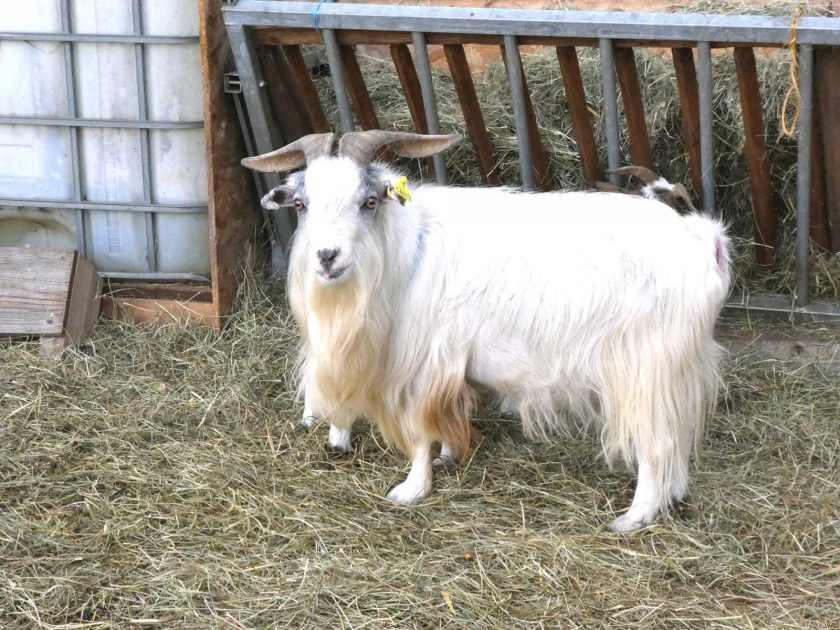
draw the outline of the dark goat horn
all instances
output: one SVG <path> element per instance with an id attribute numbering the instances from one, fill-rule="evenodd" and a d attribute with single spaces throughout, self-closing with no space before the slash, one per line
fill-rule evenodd
<path id="1" fill-rule="evenodd" d="M 638 191 L 632 191 L 628 189 L 618 186 L 609 182 L 600 181 L 596 181 L 594 184 L 595 189 L 601 192 L 618 193 L 630 194 L 635 195 L 639 195 Z"/>
<path id="2" fill-rule="evenodd" d="M 253 157 L 244 158 L 240 163 L 245 167 L 262 172 L 283 172 L 293 170 L 306 165 L 316 158 L 330 154 L 334 138 L 334 133 L 323 133 L 307 135 L 275 151 Z"/>
<path id="3" fill-rule="evenodd" d="M 693 212 L 697 212 L 697 208 L 693 205 L 692 200 L 687 190 L 683 185 L 678 183 L 673 186 L 671 193 L 674 198 L 683 200 L 689 209 Z"/>
<path id="4" fill-rule="evenodd" d="M 646 184 L 650 184 L 659 179 L 659 176 L 651 170 L 645 167 L 639 166 L 628 166 L 612 170 L 608 170 L 607 173 L 613 173 L 621 175 L 633 176 Z"/>
<path id="5" fill-rule="evenodd" d="M 367 166 L 379 149 L 385 146 L 390 146 L 393 151 L 399 155 L 410 158 L 420 158 L 430 156 L 441 152 L 457 144 L 462 138 L 461 134 L 447 135 L 427 135 L 381 130 L 369 130 L 367 131 L 346 133 L 340 139 L 339 144 L 338 155 L 351 158 L 360 165 Z"/>

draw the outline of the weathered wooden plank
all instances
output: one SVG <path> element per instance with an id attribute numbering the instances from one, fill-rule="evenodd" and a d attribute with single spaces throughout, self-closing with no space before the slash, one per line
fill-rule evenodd
<path id="1" fill-rule="evenodd" d="M 760 91 L 753 48 L 738 47 L 733 50 L 745 133 L 745 147 L 750 176 L 752 207 L 755 221 L 756 259 L 762 265 L 771 265 L 775 257 L 776 239 L 776 223 L 773 207 L 772 183 Z"/>
<path id="2" fill-rule="evenodd" d="M 217 327 L 221 324 L 220 316 L 228 314 L 232 308 L 237 286 L 237 275 L 244 257 L 254 250 L 255 243 L 262 232 L 262 216 L 252 175 L 238 163 L 246 152 L 234 103 L 224 91 L 224 73 L 235 68 L 224 24 L 221 18 L 221 3 L 215 0 L 201 0 L 199 7 L 199 24 L 201 48 L 207 171 L 209 195 L 211 271 L 213 298 L 213 307 L 208 315 Z"/>
<path id="3" fill-rule="evenodd" d="M 574 46 L 559 46 L 556 51 L 565 89 L 566 98 L 572 120 L 573 128 L 581 160 L 581 166 L 586 184 L 591 187 L 597 182 L 604 179 L 599 159 L 581 75 L 578 58 Z"/>
<path id="4" fill-rule="evenodd" d="M 92 329 L 98 318 L 100 307 L 100 296 L 101 280 L 94 266 L 88 261 L 81 257 L 77 257 L 68 299 L 67 313 L 65 319 L 64 331 L 68 342 L 76 344 Z"/>
<path id="5" fill-rule="evenodd" d="M 0 248 L 0 335 L 61 335 L 64 327 L 68 294 L 76 255 L 76 251 L 29 248 Z"/>
<path id="6" fill-rule="evenodd" d="M 307 112 L 313 131 L 317 133 L 327 133 L 331 131 L 331 127 L 319 98 L 311 75 L 299 47 L 295 45 L 282 46 L 282 50 L 294 78 L 294 83 L 297 90 Z"/>
<path id="7" fill-rule="evenodd" d="M 481 110 L 465 52 L 463 46 L 456 44 L 444 45 L 444 51 L 471 141 L 478 160 L 481 179 L 484 184 L 496 186 L 501 184 L 492 145 Z"/>
<path id="8" fill-rule="evenodd" d="M 695 65 L 692 50 L 688 48 L 673 48 L 672 53 L 684 124 L 686 153 L 688 158 L 694 190 L 698 200 L 698 206 L 703 207 L 701 177 L 702 172 L 700 144 L 699 96 Z"/>
<path id="9" fill-rule="evenodd" d="M 531 144 L 531 150 L 537 189 L 543 191 L 549 191 L 553 189 L 553 181 L 550 172 L 549 160 L 540 136 L 526 75 L 520 57 L 519 61 L 522 73 L 523 92 L 528 122 L 528 128 Z M 507 63 L 504 52 L 504 46 L 501 46 L 503 60 Z"/>
<path id="10" fill-rule="evenodd" d="M 818 95 L 814 94 L 813 121 L 811 140 L 811 164 L 810 229 L 811 238 L 818 247 L 825 251 L 831 250 L 831 236 L 828 213 L 825 166 L 821 128 L 821 115 Z"/>
<path id="11" fill-rule="evenodd" d="M 632 160 L 634 165 L 643 166 L 655 170 L 645 116 L 644 102 L 642 97 L 634 51 L 630 48 L 616 48 L 614 52 L 616 69 L 621 89 L 621 94 L 626 115 Z"/>
<path id="12" fill-rule="evenodd" d="M 826 188 L 828 221 L 830 233 L 830 247 L 832 252 L 840 252 L 840 80 L 840 48 L 816 48 L 815 53 L 815 81 L 816 93 L 820 106 L 820 119 Z"/>
<path id="13" fill-rule="evenodd" d="M 380 129 L 380 124 L 367 89 L 356 55 L 351 46 L 341 45 L 339 49 L 345 74 L 345 80 L 359 123 L 363 130 Z"/>

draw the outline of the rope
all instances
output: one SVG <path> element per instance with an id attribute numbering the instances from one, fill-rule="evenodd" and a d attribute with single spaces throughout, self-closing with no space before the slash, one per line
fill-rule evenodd
<path id="1" fill-rule="evenodd" d="M 321 31 L 319 24 L 319 14 L 321 7 L 324 2 L 332 3 L 335 0 L 319 0 L 316 5 L 312 12 L 312 19 L 314 28 L 320 35 Z"/>
<path id="2" fill-rule="evenodd" d="M 804 8 L 804 4 L 798 4 L 795 10 L 791 26 L 791 33 L 788 45 L 791 55 L 790 75 L 791 81 L 791 85 L 784 98 L 781 110 L 781 130 L 783 135 L 788 138 L 792 138 L 796 130 L 800 114 L 801 104 L 799 86 L 799 64 L 797 48 L 797 31 L 798 23 L 802 15 Z M 795 95 L 796 101 L 796 106 L 791 124 L 787 124 L 787 110 L 792 95 Z"/>

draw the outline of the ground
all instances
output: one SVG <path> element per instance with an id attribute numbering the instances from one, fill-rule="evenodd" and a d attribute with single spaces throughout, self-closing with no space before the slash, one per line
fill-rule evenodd
<path id="1" fill-rule="evenodd" d="M 475 423 L 482 436 L 467 462 L 437 470 L 434 495 L 416 508 L 395 508 L 381 498 L 405 474 L 406 462 L 365 425 L 357 427 L 354 455 L 339 457 L 325 449 L 326 429 L 309 432 L 297 427 L 302 408 L 294 399 L 290 377 L 296 338 L 279 286 L 263 290 L 253 278 L 245 285 L 239 310 L 221 336 L 197 326 L 151 327 L 102 322 L 89 340 L 56 363 L 39 358 L 37 343 L 3 344 L 0 351 L 0 624 L 4 628 L 95 628 L 438 627 L 733 627 L 830 628 L 840 619 L 840 398 L 838 388 L 840 333 L 816 328 L 772 327 L 769 343 L 755 340 L 763 330 L 730 321 L 721 332 L 735 351 L 727 360 L 720 406 L 706 433 L 689 503 L 667 520 L 630 537 L 609 533 L 604 526 L 630 504 L 633 476 L 603 465 L 593 436 L 552 444 L 529 443 L 513 420 L 485 413 Z"/>

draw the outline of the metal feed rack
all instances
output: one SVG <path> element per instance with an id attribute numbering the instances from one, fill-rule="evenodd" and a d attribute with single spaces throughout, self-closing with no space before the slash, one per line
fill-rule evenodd
<path id="1" fill-rule="evenodd" d="M 149 149 L 149 130 L 200 129 L 204 127 L 204 120 L 180 122 L 153 121 L 148 119 L 144 46 L 162 44 L 179 45 L 200 43 L 198 36 L 160 36 L 143 34 L 140 0 L 132 0 L 133 34 L 91 34 L 71 32 L 69 0 L 61 0 L 61 32 L 0 32 L 0 41 L 51 41 L 62 42 L 64 46 L 64 66 L 68 117 L 0 116 L 0 125 L 37 125 L 65 127 L 69 129 L 73 186 L 73 199 L 61 200 L 31 198 L 19 199 L 0 197 L 0 206 L 27 207 L 76 210 L 75 219 L 76 247 L 82 256 L 89 257 L 90 244 L 85 219 L 85 211 L 122 211 L 145 213 L 146 273 L 99 271 L 102 276 L 126 280 L 208 281 L 206 277 L 191 273 L 159 272 L 157 268 L 157 242 L 154 215 L 161 213 L 208 213 L 208 206 L 199 204 L 172 204 L 156 203 L 152 200 L 151 169 Z M 94 43 L 134 44 L 136 78 L 138 90 L 138 120 L 86 119 L 77 117 L 73 43 Z M 97 202 L 84 200 L 78 130 L 83 127 L 139 129 L 140 135 L 143 193 L 143 202 Z"/>
<path id="2" fill-rule="evenodd" d="M 354 131 L 353 111 L 340 46 L 337 34 L 352 30 L 355 42 L 364 43 L 364 32 L 395 33 L 407 36 L 414 49 L 428 133 L 439 133 L 438 115 L 427 48 L 428 39 L 445 35 L 501 38 L 508 73 L 520 161 L 523 189 L 536 189 L 533 155 L 533 129 L 529 129 L 529 102 L 518 46 L 536 41 L 577 41 L 594 42 L 600 52 L 609 170 L 621 167 L 616 68 L 616 40 L 629 40 L 664 47 L 674 42 L 687 42 L 698 49 L 697 87 L 699 93 L 700 183 L 703 211 L 715 215 L 715 184 L 713 171 L 712 84 L 712 46 L 785 46 L 791 37 L 791 23 L 788 19 L 756 16 L 520 10 L 284 2 L 257 0 L 232 0 L 222 10 L 231 41 L 256 153 L 269 152 L 284 143 L 271 115 L 265 80 L 256 52 L 257 33 L 263 27 L 318 32 L 325 45 L 343 132 Z M 812 301 L 809 296 L 809 245 L 814 45 L 840 47 L 840 19 L 805 17 L 797 22 L 800 104 L 797 191 L 797 244 L 795 297 L 775 294 L 752 295 L 730 300 L 729 308 L 750 312 L 770 312 L 807 320 L 840 320 L 840 305 Z M 437 156 L 434 163 L 437 180 L 446 184 L 447 178 L 442 156 Z M 263 184 L 267 187 L 275 186 L 278 178 L 270 175 Z M 616 184 L 618 175 L 610 175 Z"/>

